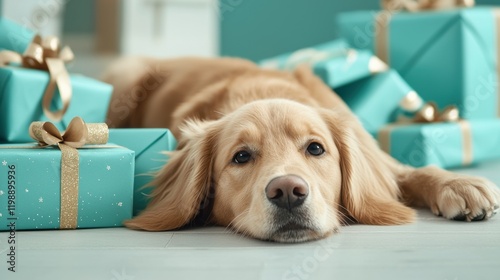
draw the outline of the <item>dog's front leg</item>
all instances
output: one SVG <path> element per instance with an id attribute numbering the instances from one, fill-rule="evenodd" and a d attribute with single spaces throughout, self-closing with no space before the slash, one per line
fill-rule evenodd
<path id="1" fill-rule="evenodd" d="M 414 206 L 422 206 L 429 207 L 434 214 L 449 219 L 471 221 L 476 221 L 490 218 L 498 211 L 500 200 L 500 190 L 494 183 L 482 178 L 453 173 L 433 166 L 426 167 L 416 169 L 408 167 L 401 169 L 398 176 L 398 183 L 400 187 L 403 198 L 407 204 Z"/>

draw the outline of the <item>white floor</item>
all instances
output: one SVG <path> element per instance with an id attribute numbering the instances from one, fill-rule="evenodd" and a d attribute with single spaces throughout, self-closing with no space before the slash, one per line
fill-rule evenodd
<path id="1" fill-rule="evenodd" d="M 128 230 L 123 228 L 58 231 L 39 231 L 17 232 L 17 264 L 15 273 L 7 271 L 7 232 L 0 233 L 0 279 L 91 279 L 124 280 L 159 279 L 378 279 L 429 279 L 452 280 L 475 279 L 500 279 L 500 215 L 487 222 L 468 223 L 448 221 L 434 216 L 429 211 L 421 210 L 417 222 L 409 225 L 384 227 L 357 225 L 346 227 L 338 234 L 324 240 L 299 244 L 279 244 L 259 241 L 243 237 L 217 227 L 182 231 L 153 233 Z M 500 161 L 473 168 L 459 170 L 460 172 L 485 176 L 500 185 Z"/>

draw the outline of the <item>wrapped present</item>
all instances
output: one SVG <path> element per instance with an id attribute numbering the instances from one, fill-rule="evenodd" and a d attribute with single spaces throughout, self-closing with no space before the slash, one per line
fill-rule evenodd
<path id="1" fill-rule="evenodd" d="M 470 8 L 430 10 L 414 12 L 403 12 L 395 10 L 371 11 L 360 11 L 341 14 L 337 19 L 341 35 L 355 48 L 374 50 L 376 55 L 400 73 L 403 78 L 421 95 L 424 100 L 435 101 L 440 109 L 450 104 L 456 104 L 459 108 L 463 119 L 483 119 L 498 116 L 500 106 L 498 94 L 498 52 L 500 51 L 497 26 L 500 26 L 500 13 L 498 9 L 484 7 Z"/>
<path id="2" fill-rule="evenodd" d="M 39 121 L 52 120 L 60 130 L 64 130 L 71 119 L 76 116 L 81 116 L 89 122 L 104 122 L 112 91 L 112 86 L 80 75 L 69 75 L 64 68 L 64 61 L 72 58 L 72 54 L 69 48 L 58 49 L 58 39 L 50 38 L 43 41 L 40 37 L 36 36 L 33 43 L 29 47 L 24 57 L 14 52 L 4 51 L 0 52 L 0 142 L 20 143 L 29 142 L 30 138 L 27 132 L 29 125 L 32 121 Z M 21 63 L 25 67 L 17 66 L 4 66 L 8 63 Z"/>
<path id="3" fill-rule="evenodd" d="M 272 58 L 261 61 L 260 65 L 265 68 L 270 68 L 284 70 L 291 70 L 302 64 L 311 64 L 314 73 L 318 76 L 328 85 L 333 88 L 336 88 L 349 83 L 371 75 L 377 73 L 385 71 L 388 69 L 387 65 L 374 55 L 371 51 L 363 50 L 357 50 L 350 48 L 344 40 L 336 40 L 327 43 L 285 54 Z"/>
<path id="4" fill-rule="evenodd" d="M 34 32 L 27 28 L 17 24 L 7 19 L 0 16 L 0 50 L 9 50 L 14 51 L 20 53 L 24 52 L 35 35 Z"/>
<path id="5" fill-rule="evenodd" d="M 145 208 L 149 200 L 148 196 L 150 189 L 144 187 L 148 185 L 153 178 L 154 172 L 158 171 L 166 162 L 168 158 L 161 152 L 172 151 L 176 148 L 177 143 L 174 137 L 168 129 L 110 129 L 109 142 L 117 144 L 126 147 L 131 150 L 135 151 L 135 169 L 134 192 L 134 198 L 133 213 L 136 215 Z"/>
<path id="6" fill-rule="evenodd" d="M 60 135 L 56 128 L 49 123 L 38 122 L 33 124 L 31 133 L 41 144 L 0 144 L 0 180 L 4 183 L 0 184 L 0 230 L 10 230 L 13 226 L 16 230 L 39 229 L 63 229 L 109 227 L 121 226 L 123 221 L 132 217 L 134 152 L 125 148 L 114 145 L 82 145 L 90 143 L 106 143 L 107 127 L 103 124 L 85 124 L 78 118 L 73 121 L 64 135 Z"/>
<path id="7" fill-rule="evenodd" d="M 405 105 L 408 109 L 415 110 L 419 108 L 421 104 L 421 100 L 416 92 L 401 78 L 397 72 L 393 70 L 392 70 L 366 78 L 339 88 L 335 89 L 336 93 L 345 101 L 350 108 L 357 116 L 367 131 L 371 133 L 375 133 L 383 126 L 391 122 L 395 121 L 401 110 L 401 104 L 411 103 L 411 106 Z"/>
<path id="8" fill-rule="evenodd" d="M 489 120 L 475 120 L 465 121 L 418 124 L 397 124 L 389 125 L 380 130 L 378 134 L 378 140 L 381 148 L 402 163 L 418 167 L 430 165 L 436 165 L 443 168 L 450 168 L 470 165 L 484 161 L 493 159 L 500 158 L 500 119 L 491 119 Z"/>

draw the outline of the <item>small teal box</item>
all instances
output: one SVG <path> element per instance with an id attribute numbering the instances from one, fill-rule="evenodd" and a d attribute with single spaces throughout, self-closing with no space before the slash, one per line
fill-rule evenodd
<path id="1" fill-rule="evenodd" d="M 22 54 L 26 49 L 29 44 L 32 40 L 35 35 L 33 31 L 14 22 L 5 18 L 0 16 L 0 50 L 9 50 L 17 52 Z M 1 0 L 0 2 L 0 9 L 1 7 Z"/>
<path id="2" fill-rule="evenodd" d="M 46 229 L 60 229 L 60 210 L 61 150 L 52 147 L 42 148 L 34 144 L 2 144 L 0 148 L 0 189 L 0 230 L 9 230 L 9 222 L 15 221 L 17 230 Z M 77 228 L 120 227 L 125 220 L 132 218 L 133 189 L 134 152 L 125 148 L 107 146 L 95 148 L 89 145 L 79 149 L 79 172 Z M 15 209 L 12 216 L 8 213 L 9 197 L 9 183 L 14 186 L 15 196 Z"/>
<path id="3" fill-rule="evenodd" d="M 326 84 L 335 89 L 349 83 L 377 73 L 385 71 L 388 69 L 387 65 L 378 58 L 374 56 L 372 52 L 367 50 L 356 50 L 351 48 L 344 40 L 340 39 L 308 48 L 303 49 L 290 53 L 283 54 L 273 58 L 266 59 L 260 62 L 261 67 L 284 70 L 292 70 L 300 64 L 304 63 L 311 64 L 313 72 L 323 80 Z"/>
<path id="4" fill-rule="evenodd" d="M 177 141 L 168 129 L 110 129 L 109 134 L 109 141 L 125 147 L 131 150 L 135 151 L 135 160 L 134 197 L 133 214 L 136 215 L 146 208 L 149 200 L 148 195 L 151 189 L 143 187 L 150 183 L 155 173 L 167 162 L 168 158 L 163 152 L 176 150 Z"/>
<path id="5" fill-rule="evenodd" d="M 389 123 L 395 121 L 398 113 L 400 109 L 399 105 L 403 98 L 410 94 L 416 94 L 413 90 L 400 76 L 395 70 L 390 70 L 385 72 L 354 82 L 342 87 L 335 89 L 335 91 L 346 103 L 356 115 L 363 125 L 365 129 L 371 133 L 376 133 L 380 128 Z"/>
<path id="6" fill-rule="evenodd" d="M 498 80 L 497 65 L 498 35 L 497 24 L 500 20 L 500 14 L 497 9 L 486 7 L 469 8 L 411 13 L 407 12 L 373 11 L 362 11 L 343 13 L 338 18 L 339 29 L 342 36 L 352 45 L 357 48 L 373 50 L 381 58 L 387 53 L 387 63 L 399 72 L 404 79 L 427 101 L 435 101 L 441 110 L 450 105 L 457 105 L 460 110 L 460 116 L 465 119 L 483 119 L 495 117 L 499 115 Z M 381 31 L 375 33 L 376 30 L 387 30 L 387 39 L 383 40 L 387 47 L 376 47 L 377 38 L 382 41 Z M 390 17 L 389 24 L 386 24 L 384 18 Z"/>
<path id="7" fill-rule="evenodd" d="M 440 123 L 420 124 L 398 125 L 390 125 L 380 130 L 377 137 L 381 148 L 387 152 L 396 159 L 401 162 L 415 167 L 421 167 L 429 165 L 435 165 L 444 168 L 452 168 L 471 165 L 486 161 L 500 158 L 500 119 L 492 119 L 488 120 L 479 120 L 461 121 L 453 123 Z"/>
<path id="8" fill-rule="evenodd" d="M 31 142 L 32 140 L 28 133 L 29 125 L 34 121 L 48 121 L 43 112 L 42 105 L 43 94 L 49 81 L 49 73 L 44 71 L 11 66 L 6 67 L 0 67 L 0 143 L 22 143 Z M 70 77 L 73 95 L 68 109 L 61 122 L 53 122 L 59 130 L 64 131 L 72 118 L 77 116 L 81 117 L 88 123 L 100 123 L 105 121 L 108 107 L 113 89 L 111 85 L 80 75 L 71 75 Z M 52 108 L 61 108 L 62 106 L 57 90 L 52 103 Z"/>

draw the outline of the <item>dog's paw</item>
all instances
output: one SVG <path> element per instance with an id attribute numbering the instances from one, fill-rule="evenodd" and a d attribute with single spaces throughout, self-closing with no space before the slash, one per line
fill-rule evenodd
<path id="1" fill-rule="evenodd" d="M 472 177 L 459 177 L 447 181 L 438 189 L 435 203 L 430 207 L 434 214 L 444 217 L 448 219 L 463 221 L 480 221 L 490 218 L 498 212 L 500 200 L 500 189 L 491 182 L 484 179 Z"/>

